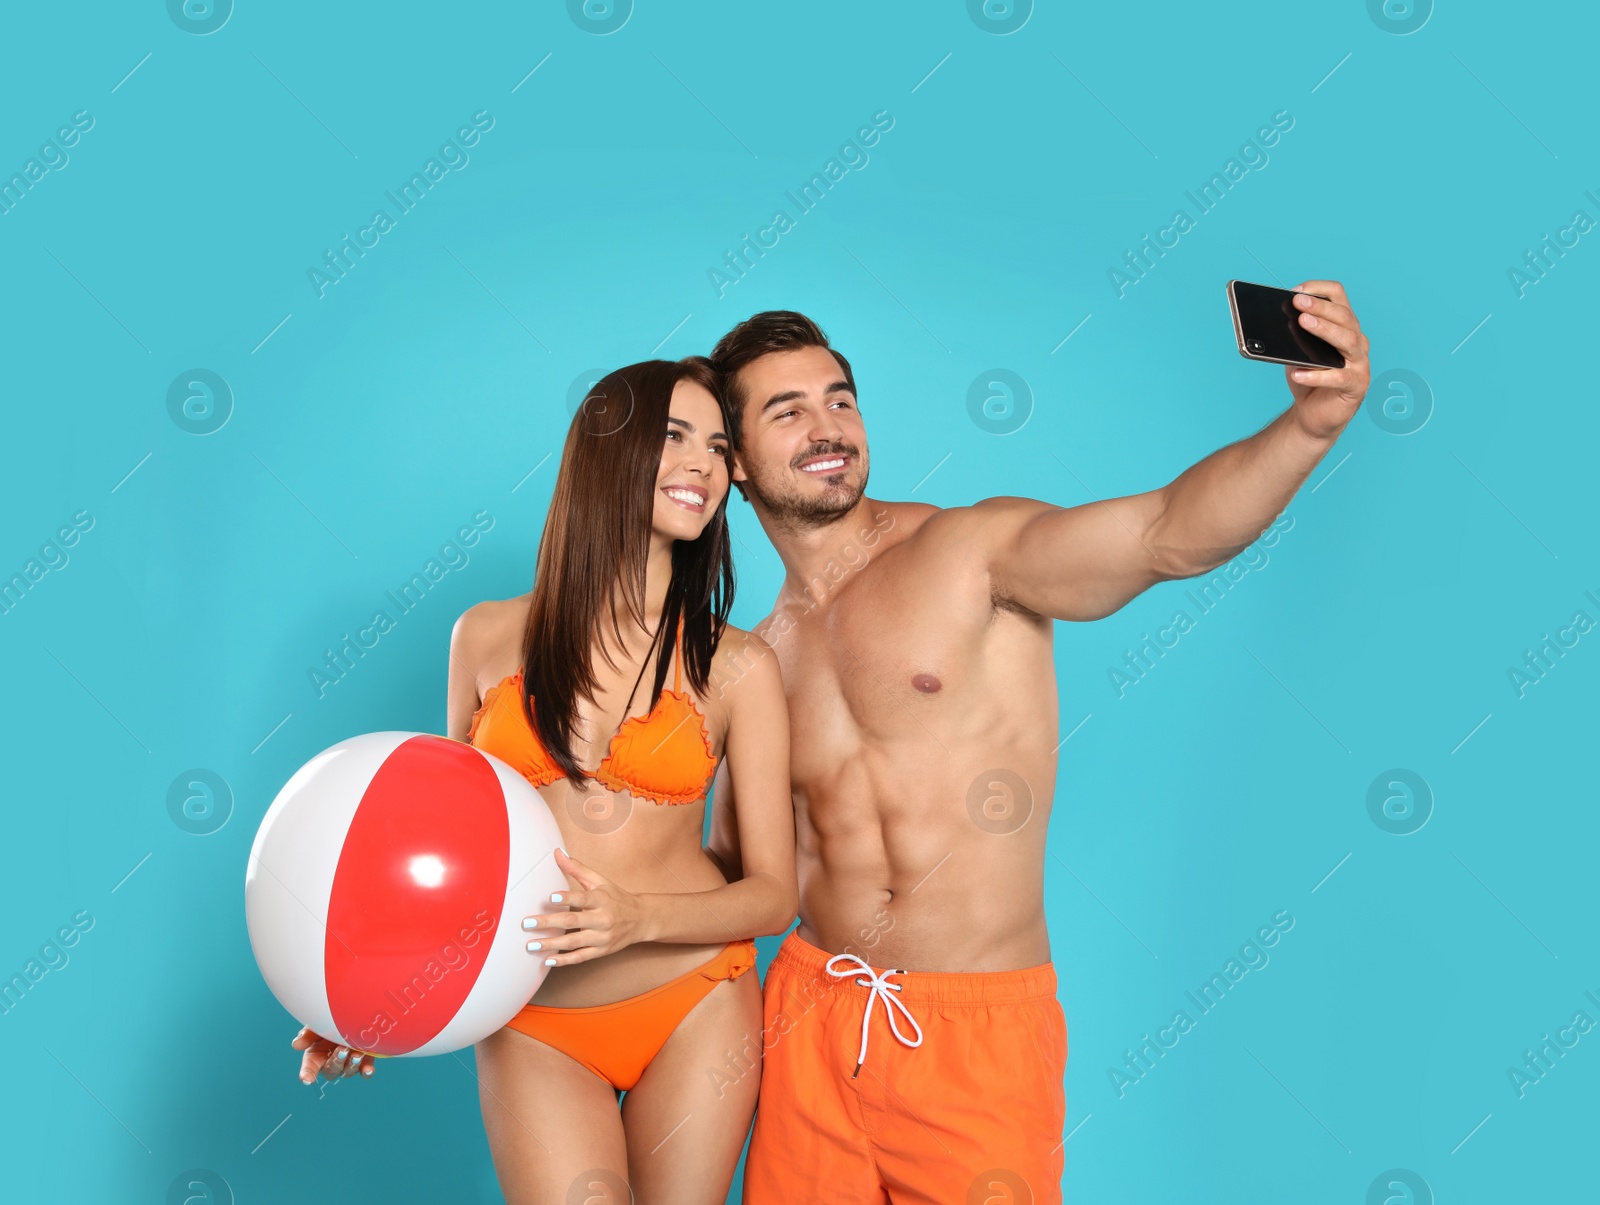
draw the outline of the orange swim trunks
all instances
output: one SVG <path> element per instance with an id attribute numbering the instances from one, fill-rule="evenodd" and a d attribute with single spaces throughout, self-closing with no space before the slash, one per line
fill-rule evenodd
<path id="1" fill-rule="evenodd" d="M 744 1205 L 884 1205 L 988 1205 L 1054 1205 L 1061 1201 L 1066 1028 L 1052 964 L 992 973 L 898 972 L 869 967 L 851 955 L 833 956 L 791 933 L 775 955 L 764 986 L 763 1077 L 744 1178 Z"/>
<path id="2" fill-rule="evenodd" d="M 755 966 L 756 954 L 753 939 L 731 941 L 708 962 L 648 991 L 620 1001 L 595 1006 L 565 1007 L 525 1005 L 507 1025 L 571 1056 L 616 1089 L 631 1090 L 684 1017 L 721 981 L 736 979 Z"/>

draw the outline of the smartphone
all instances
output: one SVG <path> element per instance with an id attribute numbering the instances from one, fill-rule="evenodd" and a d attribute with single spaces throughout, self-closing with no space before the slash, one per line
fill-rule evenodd
<path id="1" fill-rule="evenodd" d="M 1344 368 L 1345 360 L 1337 348 L 1309 331 L 1298 321 L 1300 312 L 1293 304 L 1294 291 L 1231 279 L 1226 286 L 1240 355 L 1254 360 L 1312 368 Z M 1323 295 L 1309 294 L 1327 300 Z"/>

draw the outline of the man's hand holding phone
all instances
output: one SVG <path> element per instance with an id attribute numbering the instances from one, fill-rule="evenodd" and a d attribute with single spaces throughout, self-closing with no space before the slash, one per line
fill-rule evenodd
<path id="1" fill-rule="evenodd" d="M 1309 279 L 1290 291 L 1232 279 L 1227 290 L 1240 354 L 1251 359 L 1286 365 L 1286 380 L 1294 399 L 1293 411 L 1303 430 L 1317 439 L 1336 438 L 1357 411 L 1370 383 L 1368 344 L 1339 281 Z"/>
<path id="2" fill-rule="evenodd" d="M 1370 383 L 1369 343 L 1339 281 L 1311 280 L 1298 285 L 1293 302 L 1299 313 L 1298 321 L 1303 328 L 1335 347 L 1345 359 L 1343 368 L 1311 368 L 1288 366 L 1284 374 L 1294 400 L 1294 411 L 1303 428 L 1315 438 L 1334 439 L 1358 411 Z"/>

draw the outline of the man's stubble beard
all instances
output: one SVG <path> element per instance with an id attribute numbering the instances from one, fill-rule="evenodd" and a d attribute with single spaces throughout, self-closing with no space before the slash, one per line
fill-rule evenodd
<path id="1" fill-rule="evenodd" d="M 856 457 L 862 470 L 859 486 L 831 487 L 820 495 L 808 496 L 787 488 L 782 481 L 767 481 L 747 465 L 745 485 L 753 499 L 759 502 L 778 527 L 796 530 L 813 529 L 830 525 L 849 513 L 864 494 L 870 473 L 870 461 L 867 454 L 852 447 L 847 449 L 831 448 L 819 451 L 847 451 Z M 817 451 L 808 451 L 805 456 L 817 455 Z"/>

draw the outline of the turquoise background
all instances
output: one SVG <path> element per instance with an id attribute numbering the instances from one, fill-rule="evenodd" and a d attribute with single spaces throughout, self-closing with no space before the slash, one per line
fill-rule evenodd
<path id="1" fill-rule="evenodd" d="M 1154 488 L 1287 406 L 1281 370 L 1236 354 L 1223 283 L 1342 280 L 1371 341 L 1375 382 L 1363 410 L 1288 509 L 1276 543 L 1203 615 L 1169 582 L 1099 623 L 1057 625 L 1063 744 L 1045 894 L 1070 1041 L 1065 1193 L 1073 1201 L 1569 1201 L 1594 1183 L 1600 1032 L 1583 1038 L 1519 1094 L 1508 1071 L 1581 1010 L 1600 1020 L 1600 948 L 1593 921 L 1599 632 L 1584 636 L 1520 693 L 1507 672 L 1580 611 L 1600 620 L 1594 493 L 1593 297 L 1600 233 L 1586 234 L 1520 295 L 1508 271 L 1600 194 L 1588 77 L 1600 22 L 1588 6 L 1442 3 L 1410 34 L 1403 5 L 1039 5 L 1008 35 L 1003 6 L 624 2 L 628 21 L 607 35 L 601 6 L 258 3 L 242 0 L 210 34 L 201 8 L 141 4 L 10 5 L 1 21 L 0 173 L 17 172 L 78 111 L 94 124 L 0 219 L 7 451 L 0 491 L 0 575 L 19 574 L 75 513 L 93 525 L 0 619 L 6 705 L 0 976 L 18 973 L 76 913 L 88 931 L 0 1020 L 7 1200 L 180 1202 L 196 1180 L 216 1202 L 498 1201 L 469 1055 L 388 1063 L 360 1086 L 298 1084 L 293 1029 L 253 966 L 241 906 L 246 852 L 273 793 L 313 752 L 363 730 L 443 728 L 448 629 L 469 604 L 526 590 L 575 380 L 591 369 L 700 351 L 756 309 L 805 310 L 853 360 L 872 441 L 874 495 L 956 505 L 1004 492 L 1069 504 Z M 307 271 L 480 110 L 495 124 L 423 201 L 319 298 Z M 414 610 L 319 698 L 308 671 L 482 510 L 495 524 Z M 880 110 L 895 123 L 857 167 L 721 296 L 710 271 Z M 1295 122 L 1254 170 L 1120 297 L 1108 273 L 1281 110 Z M 736 501 L 742 626 L 766 614 L 780 566 L 747 507 Z M 1281 910 L 1295 923 L 1209 1014 L 1185 1000 Z M 1109 670 L 1183 608 L 1193 628 L 1119 695 Z M 1196 1024 L 1131 1085 L 1110 1073 L 1182 1008 Z M 202 769 L 218 777 L 211 821 L 169 808 L 168 790 Z M 974 415 L 998 369 L 1022 382 Z M 182 411 L 197 368 L 224 383 Z"/>

